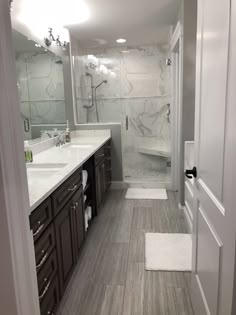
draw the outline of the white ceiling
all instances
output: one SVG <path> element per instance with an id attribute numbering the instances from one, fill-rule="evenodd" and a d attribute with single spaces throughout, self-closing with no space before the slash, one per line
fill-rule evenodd
<path id="1" fill-rule="evenodd" d="M 114 47 L 120 45 L 116 43 L 116 39 L 121 38 L 127 39 L 127 43 L 123 46 L 131 46 L 144 45 L 154 43 L 167 43 L 170 27 L 175 23 L 178 12 L 180 0 L 85 0 L 90 10 L 90 18 L 84 23 L 68 27 L 72 35 L 79 40 L 79 46 L 82 48 L 107 47 Z"/>

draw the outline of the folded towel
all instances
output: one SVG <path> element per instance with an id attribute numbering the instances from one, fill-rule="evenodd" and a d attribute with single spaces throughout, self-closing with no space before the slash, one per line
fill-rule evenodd
<path id="1" fill-rule="evenodd" d="M 87 183 L 88 177 L 88 172 L 85 170 L 83 170 L 82 173 L 82 180 L 83 190 L 85 188 Z"/>

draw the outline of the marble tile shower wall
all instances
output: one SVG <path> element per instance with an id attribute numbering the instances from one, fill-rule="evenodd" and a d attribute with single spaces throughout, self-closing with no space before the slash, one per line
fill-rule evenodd
<path id="1" fill-rule="evenodd" d="M 22 117 L 24 119 L 25 117 L 30 119 L 30 124 L 36 125 L 45 124 L 60 124 L 65 123 L 66 118 L 65 113 L 64 87 L 63 76 L 63 70 L 62 65 L 60 62 L 60 58 L 48 52 L 34 52 L 30 53 L 22 53 L 17 55 L 16 59 L 18 92 L 20 100 Z"/>
<path id="2" fill-rule="evenodd" d="M 120 122 L 123 126 L 122 131 L 124 175 L 126 179 L 136 180 L 143 178 L 154 180 L 158 177 L 162 176 L 162 181 L 166 181 L 167 167 L 167 161 L 161 157 L 142 154 L 138 153 L 138 147 L 143 144 L 147 146 L 154 146 L 160 143 L 165 143 L 167 147 L 170 147 L 170 125 L 168 112 L 171 99 L 171 87 L 170 68 L 166 66 L 165 62 L 168 55 L 168 48 L 164 46 L 145 46 L 132 49 L 127 53 L 123 53 L 118 49 L 109 49 L 100 54 L 94 54 L 98 59 L 100 64 L 104 65 L 113 72 L 113 75 L 101 73 L 98 69 L 91 69 L 87 67 L 88 61 L 88 56 L 79 56 L 75 57 L 75 74 L 78 123 L 85 123 L 87 122 L 92 123 L 97 122 L 96 112 L 95 107 L 88 109 L 85 107 L 91 105 L 91 88 L 90 77 L 86 75 L 86 71 L 93 75 L 94 87 L 103 80 L 109 81 L 97 89 L 97 103 L 99 122 L 105 123 L 116 122 Z M 126 130 L 126 118 L 130 127 Z"/>

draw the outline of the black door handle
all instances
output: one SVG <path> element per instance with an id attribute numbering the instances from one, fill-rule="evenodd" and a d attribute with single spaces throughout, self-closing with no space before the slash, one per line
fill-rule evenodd
<path id="1" fill-rule="evenodd" d="M 185 176 L 190 179 L 194 178 L 192 177 L 196 178 L 197 176 L 197 168 L 195 167 L 194 166 L 192 170 L 187 169 L 186 171 L 185 169 Z"/>

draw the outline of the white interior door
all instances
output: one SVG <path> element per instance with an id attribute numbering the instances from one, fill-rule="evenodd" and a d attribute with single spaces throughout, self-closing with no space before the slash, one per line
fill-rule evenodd
<path id="1" fill-rule="evenodd" d="M 195 200 L 193 228 L 193 268 L 204 305 L 204 313 L 214 315 L 227 315 L 232 314 L 232 308 L 234 277 L 235 245 L 235 210 L 233 189 L 235 172 L 233 164 L 236 159 L 236 133 L 235 88 L 231 89 L 231 82 L 235 82 L 235 53 L 233 32 L 231 4 L 236 1 L 224 0 L 198 0 L 198 26 L 196 94 L 195 156 L 195 165 L 197 169 L 197 178 L 195 182 Z M 195 314 L 203 315 L 203 311 L 199 311 L 195 293 L 192 297 L 195 305 Z"/>

